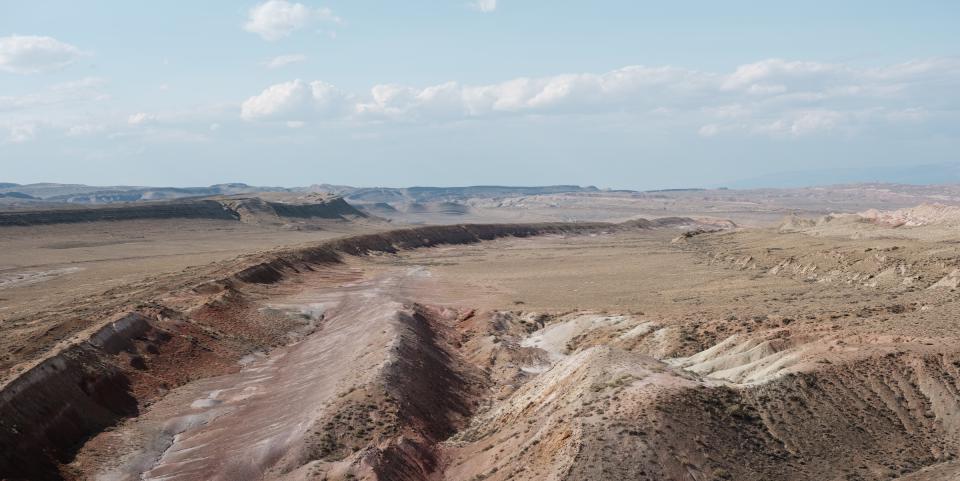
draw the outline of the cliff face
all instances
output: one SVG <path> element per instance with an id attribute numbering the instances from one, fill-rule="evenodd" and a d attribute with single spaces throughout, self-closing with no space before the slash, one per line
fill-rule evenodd
<path id="1" fill-rule="evenodd" d="M 94 331 L 88 340 L 71 346 L 35 365 L 4 386 L 0 392 L 0 418 L 3 430 L 0 436 L 0 477 L 18 479 L 59 479 L 61 475 L 56 464 L 67 462 L 77 442 L 113 424 L 119 419 L 138 414 L 138 404 L 130 389 L 131 382 L 124 370 L 111 360 L 114 356 L 127 349 L 133 338 L 143 336 L 152 329 L 146 318 L 136 312 Z"/>
<path id="2" fill-rule="evenodd" d="M 250 213 L 257 218 L 271 217 L 284 219 L 337 219 L 367 217 L 366 214 L 356 209 L 339 196 L 321 201 L 314 202 L 294 203 L 265 201 L 257 198 L 242 199 L 234 202 L 226 202 L 231 208 L 239 213 L 241 220 L 248 221 L 243 214 Z"/>
<path id="3" fill-rule="evenodd" d="M 239 220 L 238 214 L 219 202 L 211 200 L 184 202 L 128 205 L 113 207 L 61 209 L 5 212 L 0 212 L 0 226 L 21 226 L 108 221 L 147 219 L 169 219 L 173 218 Z"/>

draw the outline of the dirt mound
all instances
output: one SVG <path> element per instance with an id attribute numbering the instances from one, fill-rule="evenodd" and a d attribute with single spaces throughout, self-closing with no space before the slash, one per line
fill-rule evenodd
<path id="1" fill-rule="evenodd" d="M 461 216 L 470 213 L 470 207 L 462 203 L 451 201 L 441 201 L 439 202 L 413 202 L 407 203 L 401 206 L 402 211 L 409 214 L 429 214 L 444 215 Z"/>
<path id="2" fill-rule="evenodd" d="M 343 220 L 353 218 L 364 218 L 368 215 L 353 207 L 340 197 L 309 199 L 291 202 L 274 202 L 255 197 L 246 197 L 242 198 L 231 198 L 220 201 L 231 210 L 237 213 L 239 220 L 250 223 L 280 223 L 290 219 L 320 219 Z"/>
<path id="3" fill-rule="evenodd" d="M 803 218 L 795 214 L 787 217 L 782 221 L 778 229 L 781 232 L 797 232 L 817 225 L 815 220 Z"/>
<path id="4" fill-rule="evenodd" d="M 633 416 L 638 405 L 648 405 L 655 392 L 694 385 L 692 378 L 649 357 L 606 347 L 591 347 L 563 359 L 547 371 L 530 380 L 510 396 L 477 416 L 469 427 L 448 442 L 450 459 L 445 475 L 450 479 L 627 479 L 654 468 L 653 460 L 643 462 L 649 452 L 641 435 L 621 436 L 622 432 L 635 432 Z M 625 443 L 619 451 L 609 451 L 615 438 Z M 630 419 L 630 424 L 620 424 L 621 419 Z"/>
<path id="5" fill-rule="evenodd" d="M 915 227 L 931 225 L 956 226 L 960 225 L 960 206 L 948 205 L 935 203 L 931 204 L 922 204 L 915 207 L 888 211 L 881 211 L 873 209 L 858 213 L 860 217 L 869 222 L 890 227 Z"/>
<path id="6" fill-rule="evenodd" d="M 787 218 L 780 224 L 779 233 L 802 233 L 815 236 L 844 237 L 855 239 L 876 239 L 890 237 L 907 238 L 927 240 L 945 240 L 953 237 L 953 230 L 960 225 L 960 206 L 931 203 L 893 210 L 884 210 L 870 209 L 855 213 L 833 213 L 814 219 L 804 218 L 794 215 Z"/>

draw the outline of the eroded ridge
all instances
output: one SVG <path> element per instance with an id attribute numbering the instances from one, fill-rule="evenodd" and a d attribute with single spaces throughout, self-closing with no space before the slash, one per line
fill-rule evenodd
<path id="1" fill-rule="evenodd" d="M 525 237 L 546 234 L 573 234 L 687 225 L 690 219 L 620 225 L 597 223 L 513 225 L 462 225 L 407 229 L 334 240 L 317 246 L 251 256 L 160 277 L 123 289 L 112 289 L 99 307 L 86 303 L 76 312 L 61 312 L 68 320 L 48 330 L 57 335 L 37 339 L 35 343 L 13 349 L 5 361 L 5 377 L 0 404 L 4 428 L 0 433 L 0 472 L 4 477 L 38 479 L 86 477 L 88 467 L 82 458 L 68 466 L 76 450 L 86 439 L 126 418 L 140 414 L 145 407 L 165 397 L 177 387 L 206 378 L 237 372 L 239 361 L 303 339 L 318 328 L 319 318 L 285 313 L 283 309 L 266 309 L 263 301 L 292 290 L 311 273 L 310 281 L 326 286 L 338 285 L 362 276 L 344 265 L 343 256 L 369 255 L 444 244 L 474 243 L 504 236 Z M 95 459 L 99 454 L 96 443 L 88 443 Z M 414 310 L 405 315 L 417 320 Z"/>
<path id="2" fill-rule="evenodd" d="M 104 414 L 93 425 L 47 424 L 89 435 L 78 452 L 50 443 L 52 456 L 34 478 L 190 480 L 194 479 L 567 480 L 597 479 L 690 480 L 953 479 L 960 442 L 960 356 L 952 337 L 933 338 L 894 321 L 929 312 L 950 313 L 949 290 L 811 281 L 710 261 L 717 248 L 748 247 L 756 234 L 698 232 L 677 238 L 674 231 L 639 237 L 603 224 L 580 231 L 565 226 L 541 231 L 554 236 L 476 244 L 481 234 L 462 228 L 445 238 L 434 229 L 358 238 L 357 242 L 289 252 L 243 265 L 233 275 L 176 290 L 92 332 L 81 342 L 64 347 L 57 355 L 77 362 L 28 370 L 18 396 L 40 396 L 44 382 L 25 383 L 40 373 L 68 386 L 85 373 L 96 378 L 72 392 L 78 402 L 64 406 L 65 420 L 79 419 L 70 408 Z M 642 295 L 660 302 L 645 313 L 635 309 L 530 309 L 516 291 L 501 291 L 476 277 L 457 278 L 490 258 L 540 259 L 555 270 L 557 258 L 582 266 L 597 262 L 623 263 L 622 244 L 633 254 L 667 256 L 667 265 L 700 273 L 660 292 L 660 283 L 678 282 L 662 272 Z M 820 311 L 790 302 L 765 315 L 741 303 L 744 296 L 787 297 L 799 294 L 843 299 Z M 551 277 L 570 275 L 576 289 L 592 289 L 593 280 L 583 268 L 550 272 Z M 42 425 L 42 412 L 21 411 L 21 422 Z M 928 318 L 929 328 L 946 329 L 949 315 Z M 897 303 L 876 300 L 876 293 L 899 296 Z M 526 238 L 534 234 L 523 227 L 509 232 Z M 727 305 L 704 305 L 703 294 Z M 25 448 L 12 456 L 28 456 L 36 452 Z M 455 262 L 469 263 L 468 268 L 448 268 Z"/>

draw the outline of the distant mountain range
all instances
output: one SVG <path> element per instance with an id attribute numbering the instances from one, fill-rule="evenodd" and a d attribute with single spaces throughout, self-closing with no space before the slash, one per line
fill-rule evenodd
<path id="1" fill-rule="evenodd" d="M 601 192 L 594 186 L 583 187 L 572 185 L 538 186 L 517 187 L 505 186 L 428 187 L 388 188 L 363 188 L 321 185 L 316 187 L 342 195 L 350 202 L 363 203 L 381 203 L 408 202 L 412 203 L 461 201 L 473 198 L 491 198 L 568 193 Z"/>
<path id="2" fill-rule="evenodd" d="M 150 201 L 167 201 L 180 199 L 267 193 L 332 193 L 342 197 L 349 202 L 372 210 L 383 209 L 387 206 L 407 206 L 415 210 L 419 204 L 460 203 L 470 199 L 487 199 L 556 194 L 587 194 L 605 192 L 636 192 L 628 190 L 614 191 L 593 186 L 561 185 L 537 186 L 504 186 L 490 185 L 451 187 L 416 186 L 403 188 L 383 187 L 358 187 L 328 184 L 317 184 L 300 187 L 253 186 L 243 183 L 225 183 L 202 187 L 102 186 L 50 183 L 21 184 L 0 182 L 0 206 L 15 207 L 54 207 L 67 204 L 96 205 Z M 936 164 L 907 167 L 882 167 L 825 169 L 768 174 L 713 186 L 711 188 L 753 189 L 762 188 L 793 188 L 871 183 L 922 185 L 960 184 L 960 164 Z M 665 193 L 704 190 L 700 189 L 667 189 L 644 191 Z"/>
<path id="3" fill-rule="evenodd" d="M 501 186 L 375 188 L 323 184 L 292 188 L 259 186 L 252 186 L 241 183 L 218 184 L 204 187 L 93 186 L 78 184 L 43 183 L 22 185 L 11 183 L 0 183 L 0 197 L 9 201 L 70 204 L 106 204 L 132 202 L 171 200 L 187 198 L 272 192 L 303 193 L 316 192 L 330 192 L 342 196 L 349 201 L 365 204 L 400 202 L 410 203 L 456 201 L 471 198 L 489 198 L 562 193 L 599 192 L 598 188 L 592 186 L 584 187 L 569 185 L 521 187 Z"/>
<path id="4" fill-rule="evenodd" d="M 0 183 L 0 196 L 39 200 L 49 203 L 94 204 L 105 204 L 123 202 L 170 200 L 191 197 L 198 197 L 266 192 L 285 192 L 291 190 L 278 187 L 256 187 L 240 183 L 219 184 L 206 187 L 184 187 L 102 186 L 93 186 L 78 184 L 41 183 L 21 185 L 10 183 Z"/>

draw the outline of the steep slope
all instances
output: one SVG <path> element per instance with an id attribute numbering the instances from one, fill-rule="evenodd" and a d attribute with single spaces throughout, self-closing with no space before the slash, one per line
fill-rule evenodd
<path id="1" fill-rule="evenodd" d="M 960 450 L 960 424 L 954 414 L 960 410 L 960 354 L 947 342 L 893 342 L 889 339 L 795 337 L 782 328 L 735 336 L 688 358 L 675 359 L 674 328 L 631 317 L 579 313 L 552 318 L 540 316 L 532 328 L 527 316 L 493 316 L 490 331 L 497 340 L 475 335 L 468 351 L 480 353 L 479 364 L 491 366 L 502 392 L 472 419 L 471 426 L 446 443 L 445 479 L 542 479 L 565 480 L 596 479 L 684 480 L 716 479 L 759 480 L 886 479 L 954 460 Z M 659 360 L 648 355 L 667 356 Z"/>
<path id="2" fill-rule="evenodd" d="M 18 225 L 23 226 L 102 221 L 116 221 L 140 219 L 164 219 L 171 218 L 237 220 L 238 215 L 218 202 L 209 201 L 146 204 L 118 207 L 84 208 L 26 211 L 0 212 L 0 227 Z"/>
<path id="3" fill-rule="evenodd" d="M 239 260 L 216 271 L 229 276 L 195 276 L 146 299 L 129 314 L 81 333 L 10 379 L 5 415 L 16 420 L 16 432 L 2 431 L 3 467 L 39 479 L 159 479 L 580 480 L 585 479 L 803 481 L 828 480 L 952 479 L 960 446 L 960 359 L 955 330 L 955 298 L 939 289 L 902 289 L 902 285 L 841 283 L 820 290 L 774 266 L 791 254 L 785 241 L 816 259 L 835 259 L 822 238 L 771 232 L 710 233 L 709 227 L 681 218 L 618 224 L 466 225 L 408 229 L 341 239 L 320 245 Z M 481 239 L 549 235 L 553 237 L 497 243 L 496 257 L 520 250 L 552 267 L 582 255 L 568 241 L 545 253 L 545 242 L 572 235 L 619 264 L 669 251 L 676 271 L 696 265 L 701 273 L 730 282 L 719 288 L 734 295 L 691 300 L 689 310 L 605 311 L 526 312 L 522 300 L 511 309 L 474 309 L 486 286 L 435 276 L 439 257 L 418 264 L 410 248 L 446 246 L 422 253 L 460 254 L 476 263 Z M 655 248 L 613 251 L 616 236 L 679 226 L 697 229 L 698 235 L 657 234 Z M 677 295 L 700 296 L 700 278 L 672 287 L 653 284 L 658 302 L 679 303 Z M 838 298 L 828 307 L 792 297 L 797 292 L 821 294 L 833 290 Z M 711 262 L 718 252 L 747 252 L 746 263 Z M 90 435 L 75 458 L 64 437 Z M 665 285 L 677 272 L 642 272 Z M 76 421 L 79 409 L 95 413 L 88 426 Z M 715 298 L 731 302 L 716 311 L 709 305 Z M 759 292 L 765 300 L 745 302 L 746 296 Z M 947 243 L 923 247 L 944 253 Z M 579 271 L 575 289 L 589 281 Z M 783 305 L 805 316 L 787 316 Z M 862 298 L 874 303 L 869 308 L 856 304 Z M 25 425 L 32 436 L 17 436 Z M 66 366 L 56 372 L 47 363 Z"/>
<path id="4" fill-rule="evenodd" d="M 139 202 L 113 206 L 59 208 L 55 209 L 37 209 L 0 212 L 0 226 L 23 226 L 108 221 L 116 221 L 146 219 L 211 219 L 260 223 L 282 223 L 289 219 L 320 219 L 341 220 L 349 218 L 362 218 L 368 216 L 338 197 L 320 198 L 305 202 L 271 202 L 255 197 L 229 197 L 221 198 L 164 202 Z"/>
<path id="5" fill-rule="evenodd" d="M 474 243 L 498 237 L 600 232 L 618 229 L 612 224 L 466 225 L 410 229 L 345 238 L 310 247 L 245 258 L 155 280 L 153 285 L 131 286 L 131 293 L 113 290 L 100 311 L 84 308 L 83 321 L 56 326 L 58 345 L 37 343 L 12 349 L 4 362 L 4 383 L 0 388 L 0 411 L 6 424 L 0 432 L 0 476 L 51 479 L 81 476 L 91 466 L 63 467 L 81 441 L 164 397 L 171 389 L 198 379 L 235 372 L 239 359 L 299 340 L 317 329 L 322 319 L 315 314 L 293 314 L 266 306 L 261 300 L 281 294 L 289 281 L 307 277 L 338 285 L 352 276 L 342 268 L 344 255 L 362 255 L 446 244 Z M 400 308 L 394 300 L 381 312 L 396 312 L 390 349 L 400 349 L 401 357 L 391 357 L 397 364 L 441 362 L 431 373 L 458 363 L 434 360 L 452 356 L 441 341 L 435 317 L 423 309 Z M 426 447 L 451 433 L 453 420 L 466 415 L 465 409 L 450 405 L 452 419 L 446 425 L 427 415 L 456 397 L 441 395 L 428 406 L 416 407 L 429 388 L 416 385 L 420 375 L 407 369 L 400 374 L 387 368 L 381 375 L 405 378 L 397 389 L 419 389 L 421 393 L 399 408 L 398 415 Z M 402 442 L 397 449 L 384 449 L 384 458 L 399 462 L 412 455 L 420 463 L 429 457 L 429 450 L 414 456 Z M 292 392 L 300 390 L 296 374 L 288 373 L 275 381 Z M 451 373 L 451 390 L 466 382 L 455 379 L 468 374 Z M 265 469 L 277 461 L 269 456 L 257 465 Z M 371 469 L 399 469 L 370 461 Z M 316 399 L 329 399 L 329 391 L 321 391 Z M 372 289 L 376 295 L 388 290 L 382 286 Z M 85 419 L 80 413 L 99 413 Z M 305 354 L 305 363 L 316 356 Z"/>

